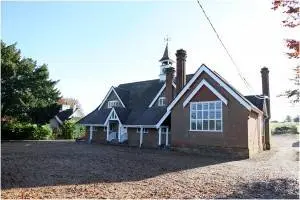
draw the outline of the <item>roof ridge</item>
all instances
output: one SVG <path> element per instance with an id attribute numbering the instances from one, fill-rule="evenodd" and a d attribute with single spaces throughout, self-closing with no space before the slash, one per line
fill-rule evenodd
<path id="1" fill-rule="evenodd" d="M 148 82 L 154 81 L 158 81 L 160 79 L 152 79 L 148 80 L 140 81 L 125 83 L 119 84 L 118 87 L 122 85 L 126 85 L 139 83 Z M 122 89 L 124 89 L 123 87 Z"/>
<path id="2" fill-rule="evenodd" d="M 119 87 L 114 87 L 114 89 L 121 90 L 128 92 L 130 91 L 126 89 L 118 86 Z M 117 92 L 117 91 L 116 90 L 116 92 Z"/>

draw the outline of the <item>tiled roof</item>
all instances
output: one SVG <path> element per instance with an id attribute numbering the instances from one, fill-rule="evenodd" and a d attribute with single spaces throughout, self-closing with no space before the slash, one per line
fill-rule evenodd
<path id="1" fill-rule="evenodd" d="M 67 109 L 60 112 L 56 115 L 63 123 L 66 119 L 67 121 L 73 113 L 73 108 L 69 108 L 71 109 Z"/>
<path id="2" fill-rule="evenodd" d="M 103 125 L 105 121 L 111 110 L 112 109 L 101 108 L 103 109 L 99 109 L 101 110 L 96 109 L 80 120 L 79 119 L 78 123 L 83 124 L 101 124 Z"/>
<path id="3" fill-rule="evenodd" d="M 264 109 L 265 98 L 264 100 L 261 95 L 249 95 L 244 97 L 248 100 L 260 110 L 263 111 Z"/>
<path id="4" fill-rule="evenodd" d="M 120 98 L 124 104 L 126 108 L 119 107 L 115 107 L 116 112 L 122 124 L 129 125 L 156 125 L 158 122 L 166 112 L 166 107 L 157 107 L 155 106 L 150 108 L 148 107 L 163 85 L 165 83 L 157 79 L 150 80 L 130 83 L 121 84 L 117 87 L 114 88 Z M 103 108 L 103 106 L 100 110 L 96 109 L 78 122 L 84 124 L 99 124 L 103 125 L 109 114 L 112 109 Z M 240 93 L 223 78 L 215 72 L 210 70 L 212 72 L 217 76 L 227 85 L 250 105 L 253 107 L 263 111 L 263 100 L 257 99 L 253 96 L 244 96 Z M 186 77 L 187 84 L 195 74 L 187 74 Z"/>
<path id="5" fill-rule="evenodd" d="M 134 123 L 134 124 L 139 125 L 154 125 L 158 123 L 158 122 L 162 117 L 165 113 L 167 109 L 165 105 L 164 107 L 154 107 L 148 108 L 143 112 L 141 116 L 138 117 Z"/>

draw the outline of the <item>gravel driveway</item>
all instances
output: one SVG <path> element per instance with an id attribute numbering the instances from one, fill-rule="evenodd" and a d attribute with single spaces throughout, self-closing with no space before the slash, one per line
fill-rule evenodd
<path id="1" fill-rule="evenodd" d="M 116 146 L 79 144 L 72 142 L 22 142 L 2 143 L 2 158 L 1 173 L 2 198 L 299 198 L 299 180 L 298 176 L 299 170 L 299 139 L 294 135 L 287 136 L 272 136 L 273 146 L 272 150 L 261 153 L 252 159 L 233 161 L 217 158 L 199 156 L 161 150 L 140 149 Z"/>

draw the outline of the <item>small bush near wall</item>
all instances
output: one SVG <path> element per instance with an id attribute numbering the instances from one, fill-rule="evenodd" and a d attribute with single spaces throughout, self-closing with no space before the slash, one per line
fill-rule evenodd
<path id="1" fill-rule="evenodd" d="M 4 140 L 27 140 L 25 139 L 32 140 L 52 139 L 52 132 L 51 128 L 47 125 L 39 126 L 35 124 L 16 122 L 7 122 L 1 124 L 1 139 Z"/>
<path id="2" fill-rule="evenodd" d="M 85 129 L 82 125 L 76 124 L 76 122 L 72 120 L 69 120 L 64 122 L 61 128 L 61 137 L 64 139 L 75 139 L 80 137 L 84 135 L 85 131 Z"/>
<path id="3" fill-rule="evenodd" d="M 33 134 L 33 138 L 37 140 L 50 139 L 54 139 L 53 137 L 52 130 L 49 125 L 41 125 L 43 126 L 38 126 L 36 130 Z"/>
<path id="4" fill-rule="evenodd" d="M 272 134 L 299 134 L 299 133 L 296 126 L 294 125 L 287 126 L 283 125 L 284 126 L 280 126 L 276 127 L 273 131 L 272 129 Z"/>

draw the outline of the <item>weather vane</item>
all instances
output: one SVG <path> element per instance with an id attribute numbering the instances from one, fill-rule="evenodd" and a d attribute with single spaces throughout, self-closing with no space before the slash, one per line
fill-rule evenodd
<path id="1" fill-rule="evenodd" d="M 172 40 L 171 39 L 170 36 L 169 38 L 167 34 L 166 37 L 164 39 L 165 42 L 167 43 Z"/>

